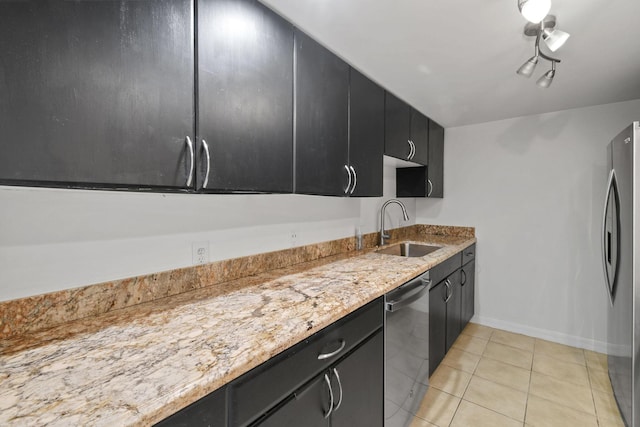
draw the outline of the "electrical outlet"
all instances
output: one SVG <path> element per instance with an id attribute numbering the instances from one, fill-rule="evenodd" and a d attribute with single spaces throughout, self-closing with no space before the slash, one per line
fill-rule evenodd
<path id="1" fill-rule="evenodd" d="M 205 264 L 209 262 L 209 244 L 208 240 L 203 242 L 192 242 L 192 259 L 194 265 L 198 265 Z"/>
<path id="2" fill-rule="evenodd" d="M 290 232 L 290 243 L 291 247 L 296 247 L 298 243 L 298 235 L 297 231 L 294 230 Z"/>

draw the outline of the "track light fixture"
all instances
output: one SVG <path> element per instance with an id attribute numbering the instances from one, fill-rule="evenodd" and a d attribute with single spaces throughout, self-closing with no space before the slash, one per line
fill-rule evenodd
<path id="1" fill-rule="evenodd" d="M 549 13 L 551 5 L 551 0 L 518 0 L 518 7 L 522 15 L 529 21 L 533 23 L 538 23 Z"/>
<path id="2" fill-rule="evenodd" d="M 561 62 L 560 59 L 554 58 L 546 54 L 540 50 L 540 41 L 543 40 L 547 48 L 553 52 L 562 46 L 569 37 L 568 33 L 555 29 L 556 21 L 555 16 L 551 15 L 546 15 L 538 24 L 530 23 L 525 26 L 524 34 L 528 36 L 535 36 L 534 52 L 534 56 L 529 59 L 517 70 L 517 74 L 529 78 L 533 73 L 538 63 L 539 57 L 551 62 L 551 69 L 547 71 L 544 75 L 537 80 L 537 85 L 543 88 L 548 88 L 551 84 L 555 76 L 556 68 L 556 64 Z M 523 1 L 519 0 L 519 7 Z"/>

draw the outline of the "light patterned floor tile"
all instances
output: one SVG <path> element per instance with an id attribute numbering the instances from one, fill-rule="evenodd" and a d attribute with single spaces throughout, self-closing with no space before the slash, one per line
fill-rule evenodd
<path id="1" fill-rule="evenodd" d="M 462 351 L 464 351 L 475 354 L 482 355 L 487 345 L 488 341 L 487 339 L 479 338 L 471 335 L 461 334 L 454 343 L 452 347 Z"/>
<path id="2" fill-rule="evenodd" d="M 586 413 L 596 416 L 591 387 L 587 386 L 579 386 L 556 378 L 541 374 L 537 372 L 532 372 L 531 379 L 530 394 Z"/>
<path id="3" fill-rule="evenodd" d="M 440 427 L 425 420 L 418 417 L 414 417 L 410 425 L 410 427 Z"/>
<path id="4" fill-rule="evenodd" d="M 470 402 L 463 400 L 460 404 L 451 424 L 451 427 L 521 427 L 523 423 L 507 417 L 496 412 Z"/>
<path id="5" fill-rule="evenodd" d="M 469 353 L 453 348 L 451 348 L 441 363 L 450 367 L 464 371 L 469 373 L 473 373 L 480 359 L 480 356 L 475 354 Z"/>
<path id="6" fill-rule="evenodd" d="M 560 360 L 536 353 L 534 354 L 533 367 L 533 371 L 557 378 L 577 385 L 590 387 L 589 379 L 586 367 L 578 364 L 566 362 Z"/>
<path id="7" fill-rule="evenodd" d="M 485 326 L 480 325 L 473 323 L 468 323 L 462 332 L 463 334 L 470 335 L 480 338 L 488 340 L 491 336 L 495 329 Z"/>
<path id="8" fill-rule="evenodd" d="M 609 393 L 613 393 L 611 384 L 608 373 L 607 371 L 602 371 L 598 369 L 587 368 L 592 389 Z"/>
<path id="9" fill-rule="evenodd" d="M 483 357 L 476 368 L 474 375 L 524 392 L 528 392 L 531 373 L 531 371 L 526 369 L 521 368 L 496 360 Z"/>
<path id="10" fill-rule="evenodd" d="M 557 359 L 566 362 L 578 364 L 582 365 L 586 365 L 584 350 L 576 348 L 540 339 L 536 339 L 534 353 L 543 355 Z"/>
<path id="11" fill-rule="evenodd" d="M 584 350 L 585 357 L 588 368 L 596 370 L 608 371 L 607 355 L 595 352 L 594 351 Z"/>
<path id="12" fill-rule="evenodd" d="M 597 415 L 599 419 L 617 420 L 620 419 L 620 414 L 613 394 L 593 390 L 593 397 L 595 402 L 596 410 Z"/>
<path id="13" fill-rule="evenodd" d="M 493 359 L 522 368 L 530 370 L 533 358 L 533 354 L 530 352 L 490 341 L 482 356 Z"/>
<path id="14" fill-rule="evenodd" d="M 471 381 L 463 397 L 463 399 L 517 420 L 524 421 L 525 410 L 526 408 L 527 394 L 503 385 L 499 384 L 474 376 Z"/>
<path id="15" fill-rule="evenodd" d="M 525 425 L 535 427 L 598 427 L 598 422 L 596 417 L 588 414 L 553 402 L 536 396 L 530 395 L 528 399 L 526 414 Z"/>
<path id="16" fill-rule="evenodd" d="M 461 399 L 430 387 L 418 410 L 416 416 L 440 427 L 447 427 L 453 418 Z"/>
<path id="17" fill-rule="evenodd" d="M 526 351 L 533 352 L 534 348 L 535 339 L 524 335 L 512 333 L 506 331 L 496 330 L 492 335 L 490 340 L 494 342 L 512 347 L 518 348 Z"/>
<path id="18" fill-rule="evenodd" d="M 446 365 L 440 364 L 434 373 L 429 379 L 430 386 L 458 397 L 462 397 L 471 378 L 472 374 L 456 369 L 452 368 Z"/>

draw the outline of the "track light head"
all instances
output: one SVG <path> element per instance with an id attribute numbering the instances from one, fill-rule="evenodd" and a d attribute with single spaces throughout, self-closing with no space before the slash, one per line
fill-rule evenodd
<path id="1" fill-rule="evenodd" d="M 543 20 L 545 16 L 549 13 L 551 5 L 551 0 L 518 0 L 518 7 L 520 12 L 524 18 L 533 23 L 538 23 Z"/>
<path id="2" fill-rule="evenodd" d="M 555 62 L 552 61 L 552 69 L 546 72 L 544 75 L 540 77 L 536 83 L 539 87 L 546 88 L 548 88 L 551 84 L 552 83 L 555 76 Z"/>
<path id="3" fill-rule="evenodd" d="M 542 38 L 549 49 L 554 52 L 562 46 L 567 40 L 570 36 L 570 34 L 560 30 L 549 28 L 545 28 L 542 32 Z"/>
<path id="4" fill-rule="evenodd" d="M 528 60 L 517 70 L 517 74 L 529 78 L 533 73 L 535 69 L 538 62 L 538 57 L 537 55 L 532 57 Z"/>

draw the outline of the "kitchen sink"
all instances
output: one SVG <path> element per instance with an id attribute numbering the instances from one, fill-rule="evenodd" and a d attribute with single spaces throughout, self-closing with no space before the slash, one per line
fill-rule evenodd
<path id="1" fill-rule="evenodd" d="M 421 257 L 433 252 L 442 248 L 439 246 L 435 246 L 423 244 L 409 243 L 401 243 L 378 249 L 376 253 L 391 255 L 407 257 Z"/>

